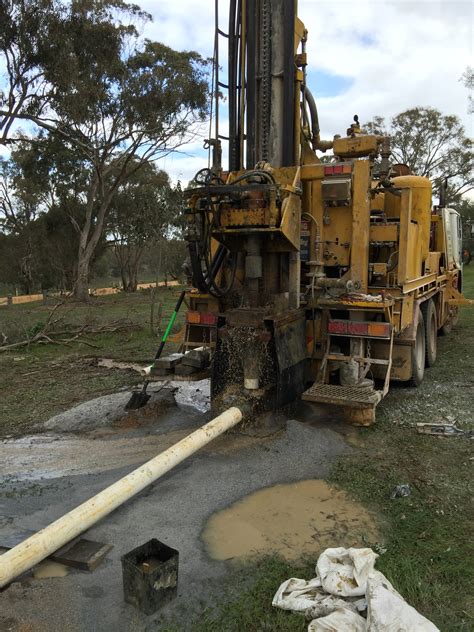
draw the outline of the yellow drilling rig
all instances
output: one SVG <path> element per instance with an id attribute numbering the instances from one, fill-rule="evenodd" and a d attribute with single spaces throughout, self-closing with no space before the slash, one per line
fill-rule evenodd
<path id="1" fill-rule="evenodd" d="M 432 184 L 427 178 L 410 175 L 405 165 L 391 165 L 390 139 L 362 133 L 357 115 L 344 136 L 321 141 L 316 103 L 307 85 L 307 30 L 297 15 L 297 0 L 230 0 L 228 28 L 222 30 L 216 6 L 214 100 L 215 134 L 207 143 L 212 151 L 212 167 L 199 171 L 185 194 L 191 270 L 194 290 L 189 293 L 185 344 L 188 349 L 205 343 L 213 349 L 211 388 L 212 405 L 216 410 L 236 405 L 251 417 L 298 399 L 340 406 L 354 423 L 367 424 L 375 420 L 375 407 L 388 392 L 391 379 L 420 385 L 426 369 L 436 361 L 438 333 L 448 333 L 463 302 L 459 215 L 443 203 L 432 209 Z M 219 41 L 227 42 L 227 73 L 220 72 Z M 221 135 L 222 105 L 228 110 L 228 136 Z M 228 167 L 223 168 L 221 142 L 228 143 Z M 322 162 L 316 153 L 332 150 L 332 157 Z"/>

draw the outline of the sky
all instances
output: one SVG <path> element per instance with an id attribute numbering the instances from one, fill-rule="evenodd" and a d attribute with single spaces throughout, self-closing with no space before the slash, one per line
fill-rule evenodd
<path id="1" fill-rule="evenodd" d="M 472 117 L 468 116 L 467 91 L 460 79 L 468 65 L 473 65 L 474 3 L 462 0 L 299 0 L 299 15 L 309 32 L 308 46 L 308 84 L 316 98 L 323 138 L 332 139 L 335 133 L 344 134 L 356 112 L 363 123 L 378 115 L 388 118 L 411 107 L 431 106 L 447 114 L 455 114 L 462 120 L 469 136 L 474 136 Z M 214 0 L 142 0 L 139 5 L 153 16 L 153 22 L 144 26 L 144 36 L 164 43 L 179 50 L 192 49 L 207 57 L 212 56 L 214 29 Z M 202 136 L 183 149 L 184 154 L 167 158 L 161 166 L 167 170 L 174 180 L 188 181 L 198 169 L 207 166 L 207 154 L 200 149 L 207 130 L 202 130 Z M 229 0 L 219 0 L 223 28 L 228 8 Z"/>

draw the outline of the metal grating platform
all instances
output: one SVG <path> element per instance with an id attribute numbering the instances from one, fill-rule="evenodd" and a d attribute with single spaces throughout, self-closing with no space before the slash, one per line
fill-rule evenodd
<path id="1" fill-rule="evenodd" d="M 345 386 L 326 384 L 315 384 L 302 394 L 302 399 L 306 401 L 361 408 L 373 407 L 377 405 L 381 399 L 381 393 L 370 387 L 364 386 Z"/>

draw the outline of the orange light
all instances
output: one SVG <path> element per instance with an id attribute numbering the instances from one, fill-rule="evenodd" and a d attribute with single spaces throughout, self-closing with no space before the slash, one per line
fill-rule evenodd
<path id="1" fill-rule="evenodd" d="M 386 323 L 369 323 L 368 330 L 368 335 L 376 337 L 386 337 L 386 338 L 390 336 L 390 325 Z"/>
<path id="2" fill-rule="evenodd" d="M 193 324 L 199 324 L 201 319 L 200 316 L 200 312 L 196 311 L 188 311 L 186 316 L 187 320 L 188 323 Z"/>

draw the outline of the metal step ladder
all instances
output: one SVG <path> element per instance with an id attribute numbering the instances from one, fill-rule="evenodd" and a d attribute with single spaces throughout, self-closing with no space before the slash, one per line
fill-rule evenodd
<path id="1" fill-rule="evenodd" d="M 352 357 L 339 354 L 331 353 L 331 335 L 328 335 L 326 349 L 316 381 L 309 389 L 302 394 L 301 398 L 305 401 L 317 403 L 322 403 L 359 409 L 374 409 L 385 396 L 389 389 L 392 362 L 394 330 L 392 326 L 391 333 L 388 359 L 365 357 Z M 329 362 L 346 362 L 353 359 L 363 364 L 364 368 L 360 385 L 337 385 L 327 383 L 328 377 Z M 365 384 L 363 380 L 374 364 L 386 367 L 383 389 L 379 390 Z"/>

